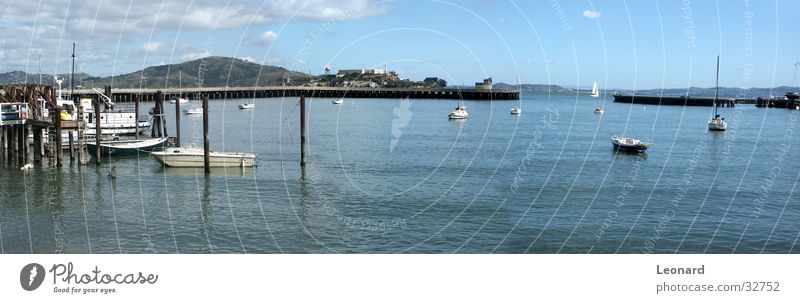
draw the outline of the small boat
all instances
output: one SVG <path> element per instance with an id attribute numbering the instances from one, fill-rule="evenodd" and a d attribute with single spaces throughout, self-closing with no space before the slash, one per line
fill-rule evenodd
<path id="1" fill-rule="evenodd" d="M 596 98 L 600 96 L 599 90 L 598 87 L 596 80 L 593 85 L 592 91 L 590 95 L 591 97 L 595 97 Z"/>
<path id="2" fill-rule="evenodd" d="M 596 107 L 594 111 L 594 113 L 600 114 L 604 113 L 604 109 L 601 107 Z"/>
<path id="3" fill-rule="evenodd" d="M 465 119 L 469 116 L 469 112 L 468 112 L 466 107 L 462 104 L 459 104 L 448 116 L 449 119 Z"/>
<path id="4" fill-rule="evenodd" d="M 644 143 L 637 139 L 625 137 L 620 137 L 615 135 L 611 137 L 611 141 L 615 149 L 625 151 L 645 152 L 649 148 L 650 144 Z"/>
<path id="5" fill-rule="evenodd" d="M 184 114 L 190 115 L 197 114 L 203 114 L 203 109 L 201 108 L 192 108 L 190 109 L 183 110 Z"/>
<path id="6" fill-rule="evenodd" d="M 509 110 L 512 115 L 517 115 L 522 113 L 521 105 L 521 101 L 519 99 L 518 102 L 517 106 Z"/>
<path id="7" fill-rule="evenodd" d="M 191 146 L 189 147 L 171 147 L 161 151 L 154 151 L 150 154 L 164 165 L 170 167 L 204 167 L 204 149 Z M 255 154 L 231 152 L 218 152 L 213 150 L 209 152 L 210 167 L 251 167 L 255 165 Z"/>
<path id="8" fill-rule="evenodd" d="M 177 102 L 181 103 L 179 104 L 184 104 L 190 102 L 188 99 L 182 98 L 179 98 L 168 101 L 171 103 L 174 104 Z"/>
<path id="9" fill-rule="evenodd" d="M 162 138 L 155 138 L 139 140 L 109 140 L 100 142 L 100 155 L 107 156 L 135 155 L 139 152 L 150 152 L 154 150 L 166 147 L 168 143 L 168 138 L 164 137 Z M 88 152 L 92 155 L 96 154 L 97 148 L 96 142 L 89 140 L 85 142 Z"/>
<path id="10" fill-rule="evenodd" d="M 243 104 L 240 104 L 238 105 L 239 109 L 246 110 L 254 109 L 255 105 L 254 103 L 247 103 Z"/>
<path id="11" fill-rule="evenodd" d="M 718 113 L 717 101 L 719 93 L 719 55 L 717 59 L 716 82 L 716 89 L 714 99 L 712 105 L 714 108 L 714 116 L 708 123 L 708 129 L 715 131 L 725 131 L 727 127 L 727 123 L 724 118 L 721 117 Z"/>
<path id="12" fill-rule="evenodd" d="M 334 100 L 331 102 L 334 104 L 343 104 L 344 102 L 343 98 L 338 98 Z"/>

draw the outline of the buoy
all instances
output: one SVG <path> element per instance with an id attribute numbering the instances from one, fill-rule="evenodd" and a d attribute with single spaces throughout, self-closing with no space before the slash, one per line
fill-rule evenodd
<path id="1" fill-rule="evenodd" d="M 108 175 L 110 178 L 115 179 L 116 177 L 116 171 L 115 166 L 112 166 L 110 171 Z"/>
<path id="2" fill-rule="evenodd" d="M 33 168 L 33 164 L 29 163 L 21 167 L 21 170 L 26 171 L 27 171 Z"/>

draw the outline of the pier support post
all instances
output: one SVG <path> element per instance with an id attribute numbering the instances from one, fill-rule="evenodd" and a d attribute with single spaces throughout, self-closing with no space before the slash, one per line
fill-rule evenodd
<path id="1" fill-rule="evenodd" d="M 139 121 L 140 101 L 140 97 L 137 93 L 135 96 L 134 94 L 135 112 L 135 137 L 138 141 L 139 137 Z"/>
<path id="2" fill-rule="evenodd" d="M 43 151 L 42 144 L 43 138 L 42 129 L 40 128 L 33 128 L 33 148 L 34 156 L 33 158 L 35 163 L 41 163 Z"/>
<path id="3" fill-rule="evenodd" d="M 210 147 L 209 142 L 209 121 L 208 100 L 208 96 L 203 96 L 202 106 L 203 112 L 203 125 L 204 147 L 204 168 L 206 173 L 210 173 L 210 156 L 209 152 Z"/>
<path id="4" fill-rule="evenodd" d="M 21 132 L 22 138 L 21 142 L 22 146 L 21 150 L 22 150 L 21 158 L 24 164 L 25 163 L 29 163 L 30 161 L 29 147 L 28 143 L 29 127 L 28 125 L 21 125 L 22 127 Z"/>
<path id="5" fill-rule="evenodd" d="M 17 125 L 16 127 L 17 150 L 17 159 L 22 162 L 24 163 L 25 159 L 25 148 L 27 145 L 24 129 L 26 128 L 26 125 Z"/>
<path id="6" fill-rule="evenodd" d="M 300 164 L 301 168 L 305 166 L 305 160 L 306 140 L 305 136 L 306 132 L 305 127 L 306 129 L 306 113 L 305 98 L 303 94 L 300 97 L 300 143 L 301 149 L 300 156 L 301 154 Z"/>
<path id="7" fill-rule="evenodd" d="M 181 115 L 180 108 L 180 94 L 179 96 L 175 103 L 175 117 L 176 137 L 175 146 L 180 148 L 181 144 L 181 131 L 180 124 L 181 126 L 180 115 Z"/>
<path id="8" fill-rule="evenodd" d="M 54 134 L 53 143 L 54 148 L 56 157 L 56 166 L 58 167 L 62 166 L 63 162 L 62 138 L 61 121 L 61 107 L 56 105 L 54 112 L 54 118 L 55 130 Z"/>
<path id="9" fill-rule="evenodd" d="M 102 131 L 101 120 L 101 112 L 100 107 L 101 109 L 100 102 L 99 97 L 92 100 L 94 104 L 95 126 L 95 161 L 96 165 L 101 165 L 101 151 L 100 144 Z"/>
<path id="10" fill-rule="evenodd" d="M 69 132 L 68 130 L 69 149 L 69 153 L 70 161 L 71 165 L 75 160 L 75 154 L 74 152 L 75 148 L 75 144 L 74 135 L 72 130 L 71 130 Z"/>

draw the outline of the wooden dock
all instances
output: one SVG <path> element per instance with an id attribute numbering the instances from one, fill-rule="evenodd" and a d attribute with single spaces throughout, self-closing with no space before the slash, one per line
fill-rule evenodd
<path id="1" fill-rule="evenodd" d="M 6 158 L 10 164 L 16 159 L 17 164 L 26 164 L 31 162 L 29 157 L 33 156 L 33 162 L 40 163 L 45 156 L 53 160 L 58 167 L 63 164 L 62 131 L 69 131 L 69 142 L 68 151 L 71 161 L 83 159 L 83 141 L 80 135 L 75 138 L 72 131 L 77 131 L 81 134 L 86 125 L 82 120 L 72 121 L 61 121 L 61 110 L 57 105 L 55 90 L 50 86 L 26 85 L 10 86 L 0 86 L 0 151 L 0 156 Z M 46 131 L 50 139 L 49 144 L 43 140 Z M 33 139 L 33 144 L 29 145 L 28 139 L 30 134 Z M 52 110 L 45 109 L 45 104 Z"/>
<path id="2" fill-rule="evenodd" d="M 653 105 L 666 105 L 689 106 L 713 106 L 714 102 L 714 97 L 700 97 L 678 96 L 641 95 L 629 94 L 613 94 L 614 102 Z M 738 103 L 744 103 L 743 100 L 732 98 L 717 98 L 717 106 L 722 107 L 733 107 Z"/>
<path id="3" fill-rule="evenodd" d="M 335 87 L 307 87 L 272 86 L 268 87 L 235 87 L 199 88 L 135 89 L 115 88 L 110 96 L 114 102 L 133 102 L 138 95 L 141 101 L 157 101 L 159 91 L 167 101 L 181 97 L 193 100 L 200 100 L 203 96 L 207 96 L 211 99 L 242 99 L 288 97 L 298 97 L 303 96 L 315 98 L 391 98 L 476 100 L 517 100 L 521 97 L 518 90 L 499 89 L 487 90 L 461 89 L 434 89 L 412 88 L 357 88 Z M 74 99 L 77 100 L 81 97 L 96 97 L 98 93 L 89 89 L 76 89 Z"/>

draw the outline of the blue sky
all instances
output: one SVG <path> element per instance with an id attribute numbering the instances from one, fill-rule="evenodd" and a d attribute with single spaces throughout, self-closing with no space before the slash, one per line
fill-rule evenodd
<path id="1" fill-rule="evenodd" d="M 453 84 L 471 84 L 486 77 L 508 83 L 547 83 L 573 87 L 589 87 L 594 80 L 607 89 L 713 86 L 716 55 L 721 55 L 720 86 L 767 87 L 798 84 L 795 67 L 800 60 L 800 28 L 796 24 L 796 14 L 800 9 L 799 1 L 564 1 L 414 1 L 324 0 L 264 1 L 242 0 L 218 1 L 206 0 L 184 1 L 147 0 L 90 2 L 42 0 L 30 3 L 16 3 L 0 11 L 0 72 L 15 70 L 37 71 L 39 54 L 42 58 L 44 72 L 68 73 L 71 42 L 77 43 L 79 59 L 77 70 L 100 76 L 124 74 L 152 65 L 176 63 L 209 55 L 236 57 L 319 75 L 327 64 L 333 69 L 382 68 L 386 65 L 403 77 L 419 80 L 427 76 L 438 76 Z"/>

